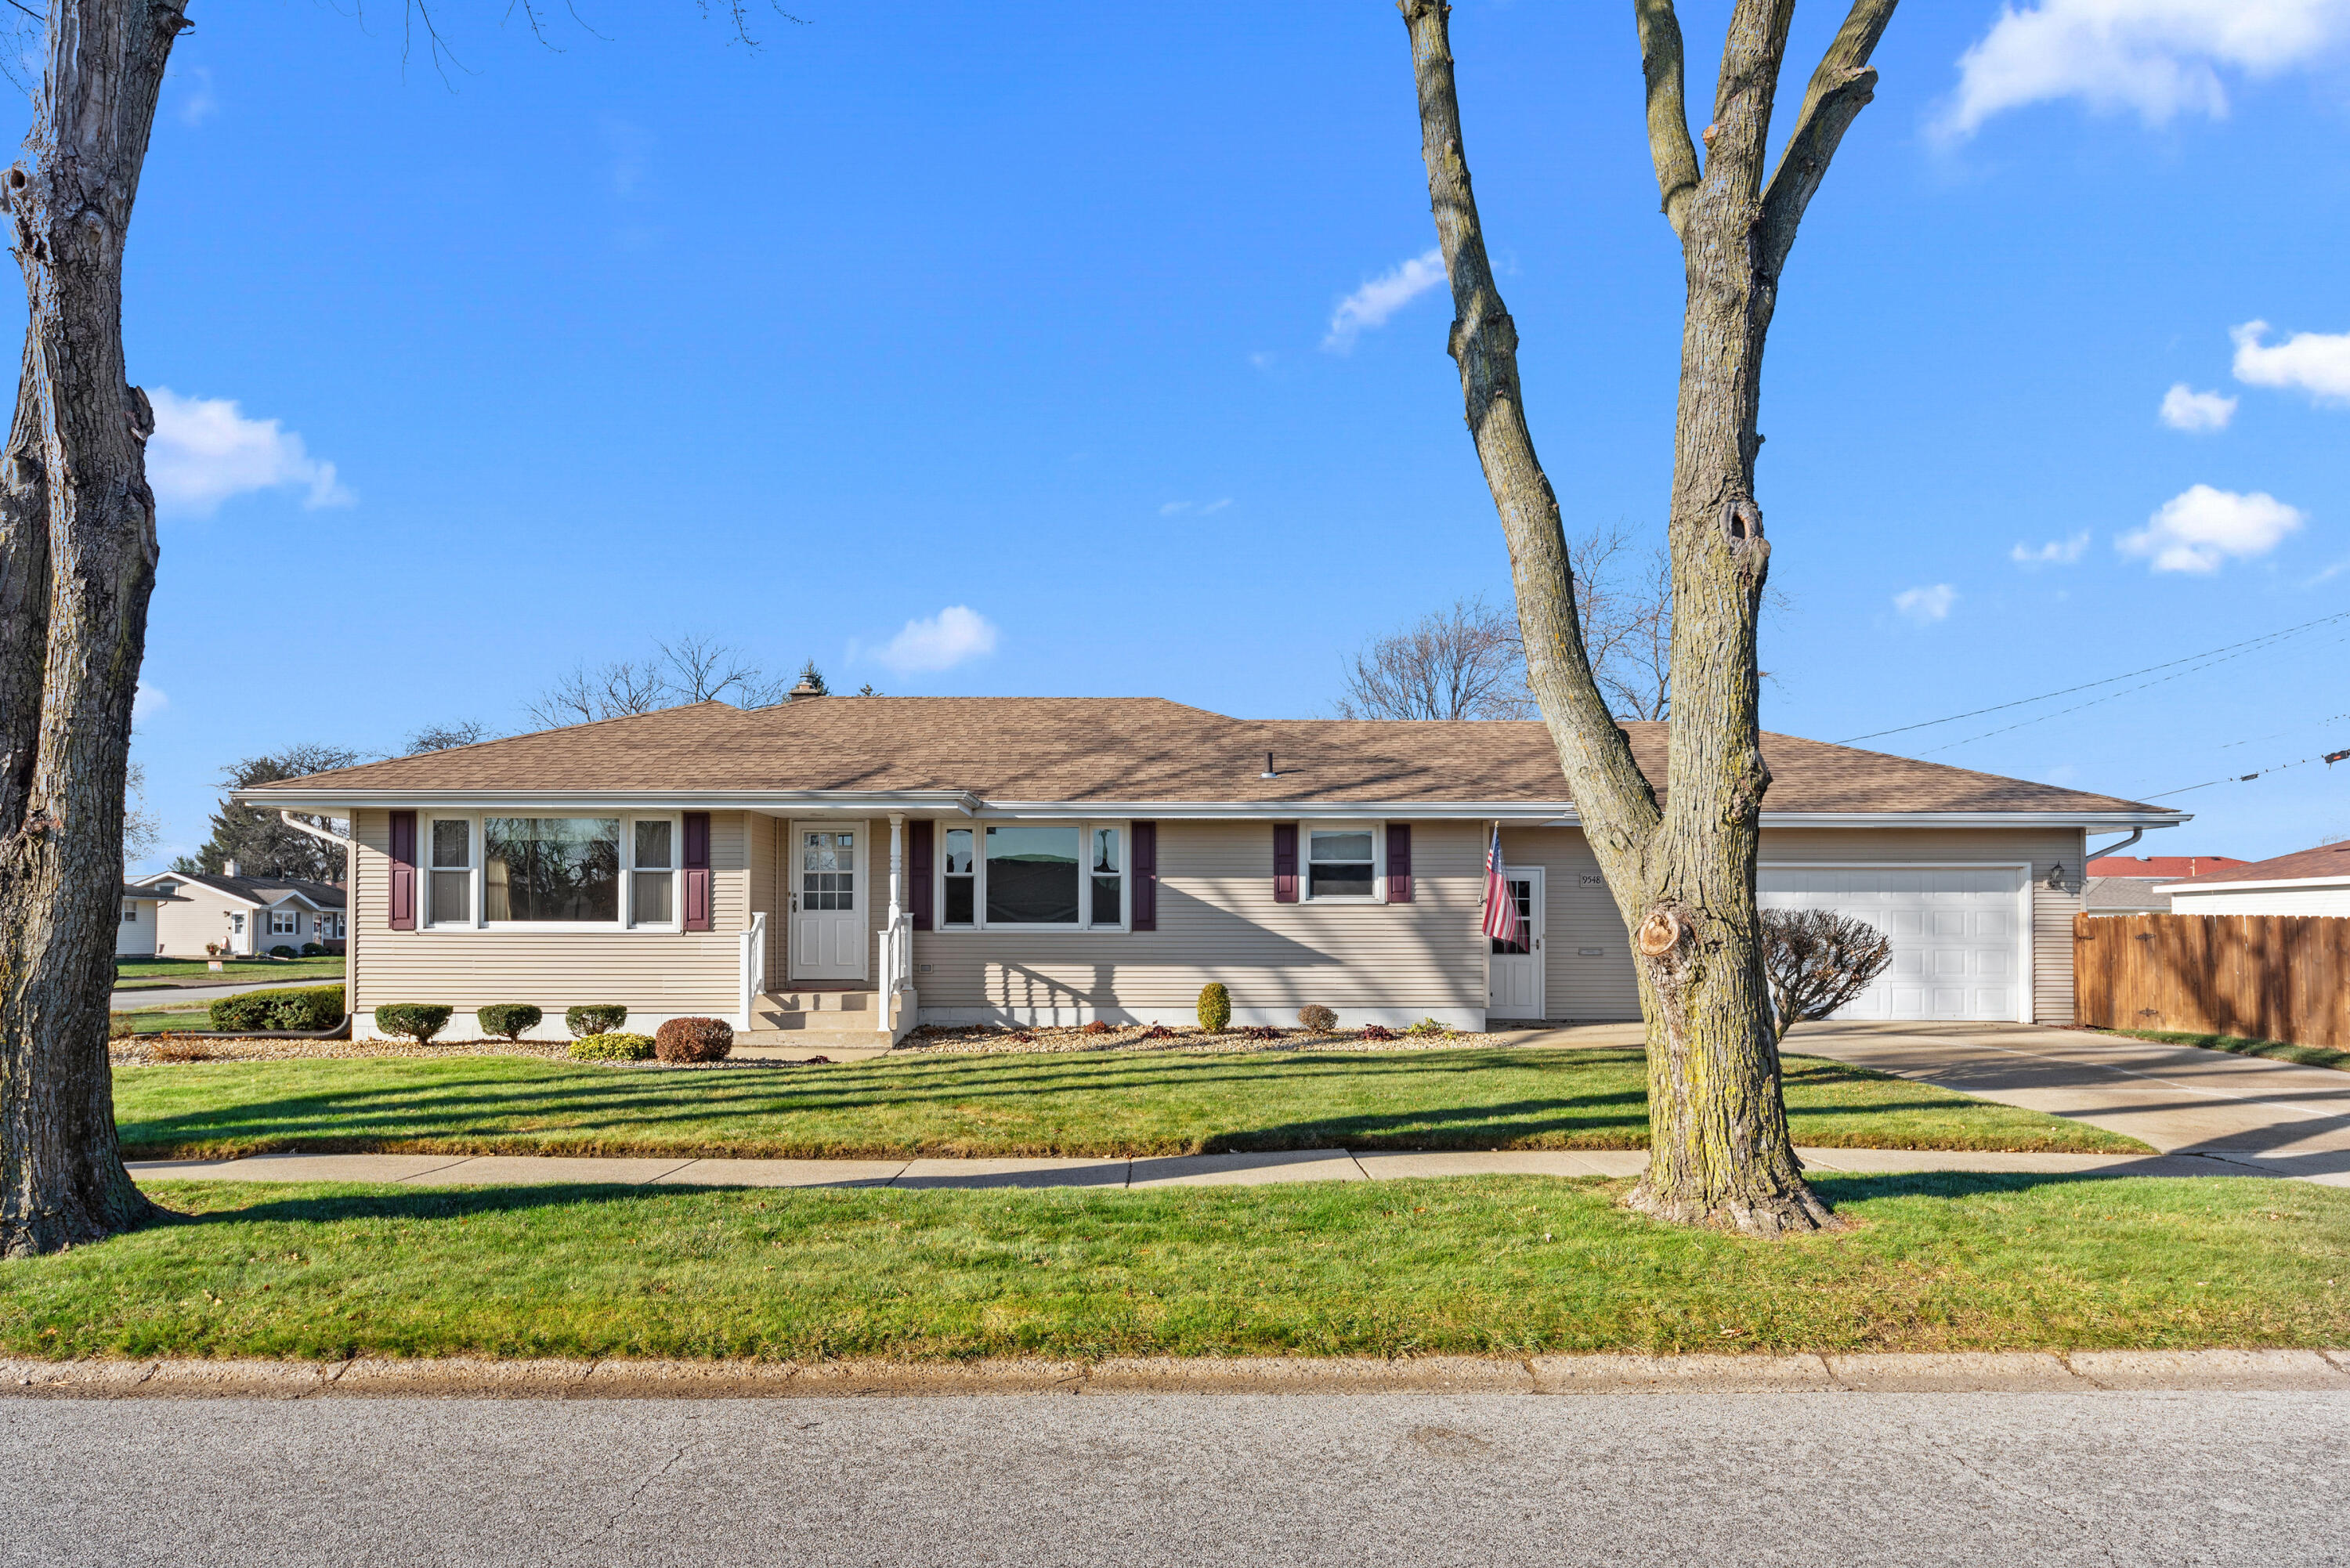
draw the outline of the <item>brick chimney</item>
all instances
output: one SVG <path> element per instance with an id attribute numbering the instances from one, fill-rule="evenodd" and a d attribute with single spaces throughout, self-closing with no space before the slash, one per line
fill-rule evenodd
<path id="1" fill-rule="evenodd" d="M 236 878 L 241 875 L 239 862 L 234 857 L 224 861 L 224 875 L 231 878 Z"/>

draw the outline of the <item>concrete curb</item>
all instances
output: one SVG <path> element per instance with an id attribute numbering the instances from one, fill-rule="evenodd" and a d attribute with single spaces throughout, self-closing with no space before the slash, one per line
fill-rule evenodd
<path id="1" fill-rule="evenodd" d="M 2350 1391 L 2350 1350 L 2215 1350 L 2160 1351 L 1645 1355 L 1612 1354 L 1505 1358 L 1437 1356 L 1409 1358 L 1112 1358 L 1090 1363 L 1015 1359 L 959 1363 L 608 1360 L 372 1359 L 330 1362 L 246 1360 L 0 1361 L 0 1398 L 245 1398 L 456 1397 L 497 1399 L 841 1397 L 867 1396 L 1354 1394 L 1659 1395 L 1780 1392 L 1848 1393 L 2062 1393 L 2246 1391 Z"/>

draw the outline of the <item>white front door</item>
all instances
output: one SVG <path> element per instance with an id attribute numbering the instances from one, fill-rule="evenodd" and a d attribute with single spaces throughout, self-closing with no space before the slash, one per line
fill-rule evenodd
<path id="1" fill-rule="evenodd" d="M 1506 870 L 1507 884 L 1519 912 L 1519 939 L 1511 944 L 1490 937 L 1488 1019 L 1541 1019 L 1546 1017 L 1544 972 L 1544 870 L 1538 867 Z"/>
<path id="2" fill-rule="evenodd" d="M 790 914 L 790 977 L 795 980 L 830 981 L 864 979 L 867 961 L 867 908 L 863 825 L 855 823 L 793 824 L 786 873 Z"/>

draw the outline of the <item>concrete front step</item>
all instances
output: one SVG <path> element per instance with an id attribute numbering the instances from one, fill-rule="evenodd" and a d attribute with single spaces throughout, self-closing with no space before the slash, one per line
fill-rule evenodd
<path id="1" fill-rule="evenodd" d="M 820 1054 L 835 1063 L 863 1060 L 887 1054 L 892 1046 L 889 1036 L 877 1030 L 814 1032 L 760 1030 L 736 1033 L 731 1055 L 737 1058 L 798 1061 Z"/>
<path id="2" fill-rule="evenodd" d="M 812 988 L 769 991 L 762 995 L 757 1009 L 783 1014 L 830 1015 L 863 1013 L 870 1016 L 877 1011 L 879 992 L 871 989 Z"/>

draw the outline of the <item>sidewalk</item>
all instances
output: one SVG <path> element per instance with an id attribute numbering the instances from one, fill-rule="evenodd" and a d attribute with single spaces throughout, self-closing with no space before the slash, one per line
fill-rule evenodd
<path id="1" fill-rule="evenodd" d="M 512 1186 L 576 1183 L 761 1188 L 784 1187 L 1003 1188 L 1222 1186 L 1508 1174 L 1575 1178 L 1638 1176 L 1648 1162 L 1647 1151 L 1390 1151 L 1327 1149 L 1256 1153 L 1126 1158 L 847 1160 L 272 1153 L 237 1159 L 130 1162 L 133 1179 Z M 2293 1175 L 2297 1173 L 2214 1156 L 2110 1155 L 1803 1148 L 1797 1152 L 1812 1171 L 1869 1174 L 1919 1172 L 2185 1177 Z M 2350 1185 L 2350 1176 L 2326 1171 L 2298 1177 L 2329 1185 Z"/>

